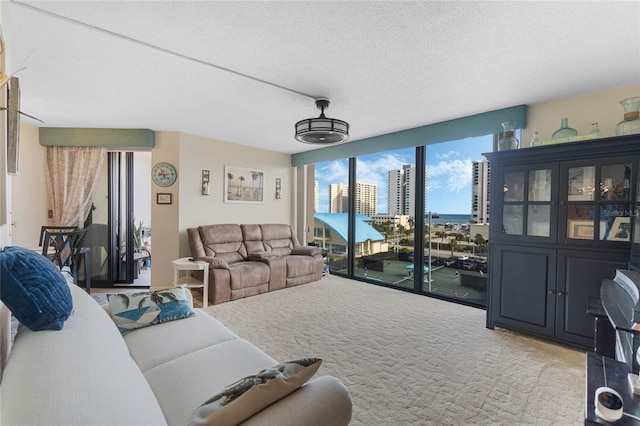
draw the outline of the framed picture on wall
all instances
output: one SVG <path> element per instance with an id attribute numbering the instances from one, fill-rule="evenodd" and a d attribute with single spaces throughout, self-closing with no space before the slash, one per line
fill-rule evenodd
<path id="1" fill-rule="evenodd" d="M 224 203 L 264 204 L 264 187 L 265 175 L 264 171 L 256 169 L 237 166 L 225 165 L 224 188 Z"/>
<path id="2" fill-rule="evenodd" d="M 172 204 L 172 194 L 170 193 L 157 193 L 157 204 Z"/>

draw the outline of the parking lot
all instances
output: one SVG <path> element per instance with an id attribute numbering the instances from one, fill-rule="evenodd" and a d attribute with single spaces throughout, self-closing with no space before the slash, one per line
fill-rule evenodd
<path id="1" fill-rule="evenodd" d="M 463 275 L 474 277 L 479 277 L 486 278 L 486 273 L 483 271 L 475 271 L 464 269 L 457 269 L 452 266 L 433 266 L 431 272 L 431 282 L 429 282 L 429 275 L 426 271 L 423 276 L 423 291 L 439 294 L 450 297 L 459 298 L 481 303 L 486 303 L 486 290 L 479 288 L 468 287 L 461 284 L 463 280 Z M 361 277 L 374 281 L 379 281 L 388 284 L 392 284 L 399 287 L 408 288 L 413 288 L 413 274 L 412 263 L 403 261 L 391 260 L 384 262 L 384 271 L 377 271 L 369 269 L 360 268 L 356 268 L 355 275 Z"/>

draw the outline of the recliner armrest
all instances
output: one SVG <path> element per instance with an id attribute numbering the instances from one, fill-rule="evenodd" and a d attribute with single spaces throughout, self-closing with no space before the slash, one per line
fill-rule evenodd
<path id="1" fill-rule="evenodd" d="M 218 259 L 214 257 L 204 256 L 197 259 L 199 260 L 208 262 L 212 268 L 223 269 L 228 269 L 229 267 L 228 263 L 220 259 Z"/>
<path id="2" fill-rule="evenodd" d="M 299 255 L 314 256 L 322 253 L 322 251 L 319 247 L 309 246 L 298 246 L 300 247 L 293 248 L 292 251 L 292 255 Z"/>
<path id="3" fill-rule="evenodd" d="M 278 257 L 273 254 L 273 253 L 265 251 L 261 251 L 263 252 L 257 252 L 253 253 L 248 256 L 248 260 L 253 260 L 258 261 L 274 257 Z"/>

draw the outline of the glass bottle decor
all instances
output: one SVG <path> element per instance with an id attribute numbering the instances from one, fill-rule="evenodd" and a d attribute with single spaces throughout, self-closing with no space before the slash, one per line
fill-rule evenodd
<path id="1" fill-rule="evenodd" d="M 597 121 L 596 123 L 592 123 L 592 127 L 590 132 L 589 134 L 597 138 L 598 138 L 602 135 L 601 134 Z"/>
<path id="2" fill-rule="evenodd" d="M 539 132 L 534 132 L 531 137 L 530 142 L 531 146 L 534 146 L 537 141 L 538 143 L 539 139 Z"/>
<path id="3" fill-rule="evenodd" d="M 513 122 L 505 122 L 501 123 L 504 130 L 502 138 L 498 142 L 498 151 L 501 151 L 517 149 L 519 148 L 519 140 L 514 136 L 516 123 L 515 121 Z"/>
<path id="4" fill-rule="evenodd" d="M 562 118 L 561 125 L 560 129 L 556 130 L 552 135 L 552 139 L 557 139 L 561 138 L 577 136 L 578 132 L 574 129 L 569 127 L 568 124 L 568 118 L 564 117 L 566 118 Z"/>
<path id="5" fill-rule="evenodd" d="M 616 125 L 616 135 L 618 136 L 634 134 L 640 133 L 640 97 L 631 97 L 620 102 L 624 110 L 624 120 Z"/>

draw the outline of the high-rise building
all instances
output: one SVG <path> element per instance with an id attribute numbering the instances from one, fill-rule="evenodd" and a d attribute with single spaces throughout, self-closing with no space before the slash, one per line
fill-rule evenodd
<path id="1" fill-rule="evenodd" d="M 368 216 L 372 216 L 377 214 L 377 201 L 378 185 L 372 184 L 357 182 L 356 185 L 356 214 L 362 214 Z"/>
<path id="2" fill-rule="evenodd" d="M 472 164 L 473 169 L 472 174 L 472 189 L 471 212 L 471 220 L 480 223 L 489 223 L 489 204 L 490 172 L 490 166 L 488 160 L 484 160 L 480 161 L 473 161 Z"/>
<path id="3" fill-rule="evenodd" d="M 374 184 L 356 182 L 356 200 L 355 204 L 356 214 L 361 214 L 369 216 L 377 214 L 377 197 L 378 187 Z M 348 185 L 340 184 L 329 184 L 329 213 L 343 213 L 348 212 Z"/>
<path id="4" fill-rule="evenodd" d="M 389 215 L 400 215 L 403 210 L 403 177 L 404 175 L 402 170 L 388 170 L 388 202 L 387 211 Z"/>
<path id="5" fill-rule="evenodd" d="M 405 215 L 413 217 L 415 210 L 416 171 L 415 165 L 403 165 L 402 170 L 392 170 L 388 171 L 388 214 L 393 215 Z"/>
<path id="6" fill-rule="evenodd" d="M 319 190 L 318 181 L 315 181 L 314 179 L 314 213 L 317 212 L 318 212 L 319 206 Z"/>
<path id="7" fill-rule="evenodd" d="M 348 212 L 348 185 L 340 183 L 341 184 L 329 184 L 329 192 L 328 209 L 329 213 L 341 213 Z"/>

